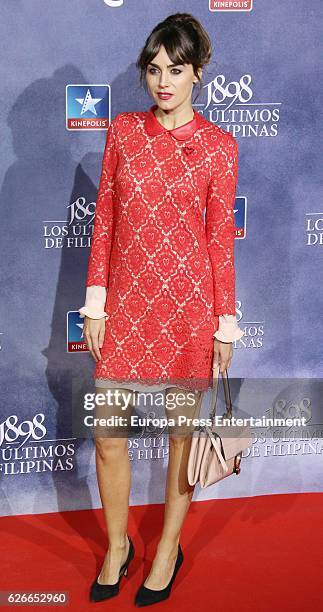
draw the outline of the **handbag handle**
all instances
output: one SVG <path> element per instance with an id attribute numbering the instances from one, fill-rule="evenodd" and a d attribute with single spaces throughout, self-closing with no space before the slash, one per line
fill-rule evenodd
<path id="1" fill-rule="evenodd" d="M 229 380 L 227 369 L 221 373 L 222 377 L 222 381 L 224 390 L 224 394 L 226 406 L 226 411 L 223 416 L 230 419 L 232 418 L 232 405 L 230 389 Z M 216 406 L 218 387 L 219 375 L 220 369 L 220 365 L 213 365 L 213 383 L 212 392 L 211 407 L 210 411 L 209 418 L 213 420 L 215 416 L 216 412 Z"/>

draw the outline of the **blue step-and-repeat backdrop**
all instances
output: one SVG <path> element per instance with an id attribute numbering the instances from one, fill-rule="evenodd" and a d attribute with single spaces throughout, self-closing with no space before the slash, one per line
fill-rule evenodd
<path id="1" fill-rule="evenodd" d="M 94 364 L 81 335 L 84 321 L 77 312 L 85 300 L 85 278 L 106 129 L 118 112 L 148 109 L 153 102 L 140 86 L 135 61 L 149 33 L 158 22 L 174 12 L 190 12 L 201 21 L 211 36 L 214 54 L 204 73 L 204 89 L 194 105 L 199 112 L 233 134 L 239 142 L 239 174 L 235 211 L 237 232 L 235 242 L 237 317 L 245 336 L 235 343 L 231 368 L 233 404 L 256 415 L 306 416 L 307 428 L 271 431 L 255 426 L 252 446 L 244 455 L 242 473 L 207 489 L 195 488 L 194 500 L 323 490 L 322 443 L 323 352 L 322 347 L 322 265 L 323 215 L 320 193 L 322 142 L 319 120 L 320 66 L 320 0 L 271 0 L 198 0 L 68 0 L 2 0 L 0 25 L 2 49 L 0 122 L 1 126 L 1 304 L 0 321 L 1 399 L 0 443 L 1 515 L 8 515 L 100 507 L 93 439 L 75 435 L 72 424 L 72 380 L 91 380 Z M 131 505 L 163 502 L 169 443 L 164 436 L 129 439 L 129 453 L 133 470 Z"/>

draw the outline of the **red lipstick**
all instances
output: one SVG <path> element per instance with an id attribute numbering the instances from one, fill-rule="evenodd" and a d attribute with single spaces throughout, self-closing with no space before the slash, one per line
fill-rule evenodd
<path id="1" fill-rule="evenodd" d="M 167 100 L 171 98 L 173 94 L 164 92 L 157 92 L 158 97 L 163 100 Z"/>

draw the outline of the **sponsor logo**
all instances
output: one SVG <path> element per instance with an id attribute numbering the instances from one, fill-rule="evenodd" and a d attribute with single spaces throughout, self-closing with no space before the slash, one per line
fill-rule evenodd
<path id="1" fill-rule="evenodd" d="M 209 0 L 209 10 L 212 11 L 231 12 L 235 12 L 239 11 L 240 12 L 251 11 L 253 7 L 253 0 Z"/>
<path id="2" fill-rule="evenodd" d="M 236 233 L 235 237 L 238 239 L 244 239 L 246 236 L 246 218 L 247 204 L 247 200 L 245 196 L 239 196 L 235 198 L 234 211 L 234 215 L 235 221 Z"/>
<path id="3" fill-rule="evenodd" d="M 106 84 L 68 84 L 66 87 L 66 128 L 69 130 L 103 130 L 107 129 L 110 123 L 111 100 L 110 85 Z"/>
<path id="4" fill-rule="evenodd" d="M 67 311 L 67 352 L 71 353 L 88 351 L 88 346 L 83 337 L 84 318 L 81 317 L 79 311 Z"/>

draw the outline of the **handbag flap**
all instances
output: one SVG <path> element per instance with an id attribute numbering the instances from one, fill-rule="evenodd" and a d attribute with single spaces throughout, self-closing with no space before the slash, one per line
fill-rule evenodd
<path id="1" fill-rule="evenodd" d="M 236 426 L 238 425 L 231 426 L 225 425 L 227 426 L 213 426 L 212 430 L 220 439 L 224 458 L 227 460 L 232 458 L 236 455 L 252 445 L 252 438 L 249 426 Z"/>

